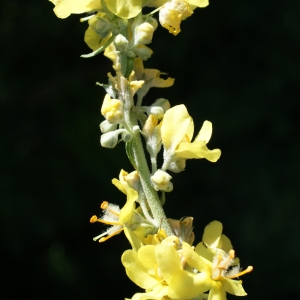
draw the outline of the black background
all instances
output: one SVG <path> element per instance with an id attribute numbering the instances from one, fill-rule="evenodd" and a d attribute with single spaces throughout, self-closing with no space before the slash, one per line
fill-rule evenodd
<path id="1" fill-rule="evenodd" d="M 214 0 L 208 8 L 195 10 L 194 15 L 182 23 L 182 31 L 176 38 L 160 27 L 155 33 L 153 43 L 149 45 L 154 51 L 153 57 L 144 64 L 149 68 L 157 68 L 176 78 L 174 87 L 167 89 L 151 89 L 144 103 L 150 105 L 158 97 L 168 98 L 173 105 L 184 103 L 194 120 L 197 132 L 205 119 L 212 121 L 214 132 L 208 148 L 221 148 L 222 156 L 216 164 L 203 160 L 188 160 L 186 171 L 173 176 L 174 192 L 168 195 L 165 209 L 168 217 L 194 216 L 196 243 L 201 240 L 203 229 L 211 220 L 220 220 L 224 225 L 224 233 L 229 236 L 244 268 L 252 264 L 255 270 L 242 278 L 248 295 L 245 299 L 296 299 L 300 297 L 299 277 L 299 211 L 299 139 L 300 29 L 300 1 L 220 1 Z M 101 244 L 91 241 L 105 228 L 101 224 L 89 224 L 89 217 L 100 212 L 99 205 L 104 199 L 123 206 L 125 198 L 111 183 L 112 178 L 117 177 L 121 168 L 132 171 L 125 155 L 123 143 L 111 151 L 99 146 L 99 124 L 103 119 L 99 111 L 105 93 L 95 82 L 107 83 L 107 72 L 112 71 L 110 61 L 101 55 L 86 60 L 78 56 L 91 52 L 82 40 L 87 24 L 81 24 L 78 16 L 74 15 L 64 20 L 58 19 L 52 11 L 53 4 L 47 1 L 33 0 L 21 1 L 11 0 L 0 3 L 1 62 L 0 75 L 1 132 L 0 154 L 1 218 L 2 293 L 8 299 L 17 296 L 26 296 L 32 299 L 101 299 L 108 294 L 110 299 L 130 298 L 138 289 L 126 276 L 119 256 L 130 247 L 123 234 Z"/>

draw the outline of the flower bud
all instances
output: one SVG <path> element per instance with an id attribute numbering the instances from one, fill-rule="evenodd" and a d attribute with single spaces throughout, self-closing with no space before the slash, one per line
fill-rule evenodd
<path id="1" fill-rule="evenodd" d="M 126 180 L 130 185 L 133 189 L 138 190 L 139 180 L 139 176 L 137 171 L 134 171 L 130 173 L 126 176 Z"/>
<path id="2" fill-rule="evenodd" d="M 122 52 L 126 52 L 127 50 L 128 45 L 128 41 L 122 34 L 118 34 L 115 39 L 114 42 L 115 45 L 118 51 Z"/>
<path id="3" fill-rule="evenodd" d="M 173 178 L 168 173 L 159 169 L 151 177 L 151 181 L 155 190 L 158 191 L 158 190 L 171 191 L 173 188 L 173 186 L 171 182 L 169 181 Z"/>
<path id="4" fill-rule="evenodd" d="M 100 138 L 100 143 L 102 147 L 111 149 L 115 147 L 117 145 L 118 141 L 118 132 L 116 131 L 112 131 L 114 132 L 110 132 L 102 134 Z"/>
<path id="5" fill-rule="evenodd" d="M 100 123 L 99 128 L 100 126 L 100 131 L 103 133 L 105 133 L 113 131 L 117 129 L 117 124 L 113 124 L 111 123 L 106 120 L 104 120 L 104 121 Z"/>
<path id="6" fill-rule="evenodd" d="M 101 114 L 105 117 L 108 122 L 113 123 L 119 123 L 122 121 L 123 117 L 123 104 L 120 100 L 116 99 L 111 99 L 111 98 L 107 93 L 101 108 Z"/>
<path id="7" fill-rule="evenodd" d="M 167 99 L 161 98 L 157 99 L 152 105 L 153 106 L 159 106 L 163 108 L 164 112 L 166 112 L 170 107 L 170 103 Z"/>
<path id="8" fill-rule="evenodd" d="M 158 119 L 152 114 L 150 114 L 145 123 L 143 127 L 142 131 L 145 135 L 149 137 L 152 136 L 153 133 L 158 123 Z"/>
<path id="9" fill-rule="evenodd" d="M 159 119 L 159 120 L 163 118 L 164 112 L 163 108 L 158 106 L 150 106 L 147 112 L 148 112 L 148 115 L 152 114 L 153 115 L 158 119 Z"/>
<path id="10" fill-rule="evenodd" d="M 147 22 L 145 22 L 136 27 L 135 34 L 135 43 L 136 45 L 141 44 L 147 44 L 151 43 L 153 35 L 154 30 L 153 26 L 149 23 Z"/>

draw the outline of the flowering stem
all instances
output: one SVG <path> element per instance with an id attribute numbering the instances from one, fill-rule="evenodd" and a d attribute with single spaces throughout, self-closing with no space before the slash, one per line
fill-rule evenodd
<path id="1" fill-rule="evenodd" d="M 124 116 L 125 122 L 129 128 L 131 128 L 133 136 L 132 147 L 133 157 L 137 171 L 138 171 L 142 187 L 146 198 L 157 226 L 161 226 L 161 227 L 166 233 L 169 236 L 173 234 L 172 230 L 168 222 L 160 200 L 156 190 L 152 187 L 150 180 L 150 176 L 151 176 L 145 156 L 144 150 L 142 142 L 140 135 L 140 130 L 138 126 L 137 118 L 132 108 L 133 101 L 128 83 L 126 86 L 121 84 L 122 90 L 122 94 L 124 98 Z"/>
<path id="2" fill-rule="evenodd" d="M 172 235 L 173 233 L 169 225 L 160 200 L 156 191 L 151 184 L 150 179 L 150 172 L 148 168 L 139 132 L 136 130 L 134 131 L 133 146 L 133 150 L 134 158 L 139 175 L 142 186 L 147 200 L 153 216 L 158 226 L 161 224 L 162 229 L 165 231 L 168 236 Z"/>

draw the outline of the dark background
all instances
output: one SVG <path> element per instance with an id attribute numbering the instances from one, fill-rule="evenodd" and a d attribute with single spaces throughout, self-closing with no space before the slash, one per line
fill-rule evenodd
<path id="1" fill-rule="evenodd" d="M 196 10 L 193 16 L 182 23 L 182 32 L 176 37 L 159 27 L 150 46 L 154 51 L 153 58 L 145 63 L 146 67 L 157 68 L 176 78 L 174 87 L 167 89 L 151 89 L 144 104 L 150 104 L 159 97 L 166 97 L 173 105 L 184 103 L 193 117 L 197 132 L 205 119 L 212 121 L 214 132 L 208 147 L 222 149 L 221 159 L 215 164 L 202 160 L 188 161 L 186 171 L 173 176 L 174 192 L 168 195 L 165 207 L 168 217 L 193 216 L 197 243 L 201 240 L 203 229 L 207 223 L 216 219 L 223 222 L 225 232 L 231 239 L 244 268 L 252 264 L 255 270 L 242 278 L 248 295 L 245 299 L 296 299 L 300 298 L 299 271 L 299 211 L 299 140 L 300 28 L 300 1 L 252 1 L 248 0 L 212 1 L 208 8 Z M 64 20 L 55 17 L 52 3 L 39 0 L 16 1 L 11 0 L 0 3 L 1 62 L 0 75 L 1 131 L 0 156 L 1 214 L 2 293 L 8 299 L 21 295 L 35 299 L 101 299 L 108 293 L 111 299 L 129 298 L 139 290 L 125 275 L 119 256 L 130 247 L 123 234 L 101 244 L 91 241 L 105 228 L 101 224 L 89 224 L 90 216 L 100 213 L 99 205 L 104 199 L 123 206 L 125 198 L 111 183 L 112 178 L 117 177 L 121 168 L 133 171 L 126 159 L 123 143 L 113 150 L 102 149 L 99 144 L 99 124 L 103 119 L 99 111 L 105 93 L 95 82 L 107 82 L 106 72 L 112 71 L 110 61 L 101 55 L 91 59 L 83 59 L 78 56 L 91 52 L 82 40 L 87 24 L 79 23 L 79 16 L 74 15 Z"/>

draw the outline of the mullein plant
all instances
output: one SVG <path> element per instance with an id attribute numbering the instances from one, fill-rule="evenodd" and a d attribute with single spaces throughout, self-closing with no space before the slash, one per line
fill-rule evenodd
<path id="1" fill-rule="evenodd" d="M 91 216 L 90 223 L 101 222 L 109 227 L 93 240 L 103 242 L 123 231 L 133 248 L 124 252 L 121 259 L 127 275 L 131 280 L 146 292 L 133 295 L 132 300 L 160 299 L 195 299 L 224 300 L 227 292 L 240 297 L 246 294 L 238 277 L 253 270 L 252 265 L 242 271 L 230 240 L 222 233 L 223 227 L 219 221 L 213 221 L 205 227 L 201 242 L 194 246 L 193 217 L 187 217 L 177 220 L 167 218 L 163 209 L 167 193 L 173 190 L 170 172 L 179 173 L 185 170 L 187 159 L 206 159 L 211 162 L 217 162 L 222 152 L 218 149 L 209 150 L 207 146 L 212 134 L 212 123 L 205 120 L 200 131 L 194 138 L 194 125 L 193 120 L 184 104 L 171 107 L 170 102 L 163 98 L 156 99 L 151 105 L 143 105 L 143 99 L 152 87 L 164 88 L 173 86 L 174 78 L 162 78 L 160 70 L 144 68 L 144 61 L 150 58 L 153 52 L 147 45 L 152 42 L 154 32 L 159 24 L 175 35 L 179 34 L 181 21 L 191 16 L 196 7 L 204 8 L 209 4 L 207 0 L 49 0 L 55 5 L 54 10 L 57 17 L 65 18 L 73 14 L 87 14 L 80 20 L 89 23 L 83 39 L 92 50 L 81 57 L 92 57 L 102 52 L 112 61 L 113 73 L 108 73 L 108 83 L 98 84 L 103 87 L 106 93 L 101 108 L 101 113 L 105 119 L 100 125 L 101 136 L 100 141 L 102 147 L 113 149 L 119 142 L 124 142 L 127 155 L 134 169 L 129 173 L 121 169 L 118 179 L 114 178 L 112 182 L 124 195 L 125 205 L 121 208 L 117 205 L 105 201 L 100 205 L 103 212 L 100 217 Z M 163 163 L 158 167 L 157 156 L 161 150 L 163 154 Z M 143 7 L 153 7 L 152 13 L 143 14 Z M 154 18 L 158 14 L 158 21 Z"/>

